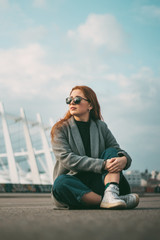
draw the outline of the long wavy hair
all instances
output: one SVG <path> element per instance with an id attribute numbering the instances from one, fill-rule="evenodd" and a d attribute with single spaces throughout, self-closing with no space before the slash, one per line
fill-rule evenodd
<path id="1" fill-rule="evenodd" d="M 76 86 L 71 90 L 70 94 L 71 96 L 72 91 L 78 89 L 82 91 L 86 99 L 87 98 L 90 102 L 92 107 L 93 107 L 90 112 L 90 118 L 92 118 L 94 120 L 103 120 L 103 118 L 101 114 L 101 111 L 99 103 L 97 97 L 95 93 L 90 87 L 86 86 Z M 55 124 L 52 128 L 51 131 L 51 139 L 53 142 L 54 137 L 55 129 L 62 127 L 62 126 L 66 120 L 67 122 L 67 120 L 72 117 L 69 110 L 68 111 L 65 115 L 64 118 L 61 119 L 57 122 Z"/>

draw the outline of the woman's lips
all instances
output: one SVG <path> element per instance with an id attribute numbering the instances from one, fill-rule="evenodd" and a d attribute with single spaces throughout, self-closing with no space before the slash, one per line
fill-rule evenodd
<path id="1" fill-rule="evenodd" d="M 71 107 L 70 110 L 75 110 L 77 108 L 75 107 Z"/>

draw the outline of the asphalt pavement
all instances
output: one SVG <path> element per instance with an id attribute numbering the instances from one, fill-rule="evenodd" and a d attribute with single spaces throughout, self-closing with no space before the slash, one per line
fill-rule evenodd
<path id="1" fill-rule="evenodd" d="M 95 240 L 115 239 L 140 240 L 160 240 L 160 194 L 150 194 L 140 197 L 140 202 L 137 208 L 130 210 L 105 210 L 101 209 L 77 210 L 54 210 L 50 196 L 50 194 L 0 194 L 0 240 L 31 240 L 35 239 L 40 240 L 67 240 L 71 239 L 80 240 L 90 239 Z"/>

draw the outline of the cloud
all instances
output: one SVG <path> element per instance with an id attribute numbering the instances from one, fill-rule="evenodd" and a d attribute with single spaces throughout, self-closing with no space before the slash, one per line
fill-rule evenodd
<path id="1" fill-rule="evenodd" d="M 122 148 L 126 149 L 130 153 L 133 158 L 133 163 L 137 164 L 137 168 L 142 168 L 147 167 L 152 168 L 156 168 L 156 162 L 154 159 L 154 163 L 149 160 L 149 156 L 155 156 L 152 158 L 158 157 L 159 153 L 160 124 L 160 110 L 159 106 L 160 98 L 159 94 L 160 88 L 160 77 L 155 75 L 151 68 L 145 66 L 134 72 L 129 75 L 123 74 L 117 74 L 113 73 L 109 74 L 106 74 L 104 80 L 99 84 L 104 87 L 101 89 L 101 93 L 99 97 L 102 108 L 102 113 L 105 120 L 120 144 Z M 134 165 L 131 167 L 135 168 Z"/>
<path id="2" fill-rule="evenodd" d="M 110 73 L 112 74 L 107 74 L 105 77 L 106 79 L 112 82 L 114 82 L 119 83 L 117 84 L 123 87 L 125 87 L 129 84 L 128 79 L 126 76 L 120 73 L 118 74 Z"/>
<path id="3" fill-rule="evenodd" d="M 69 30 L 68 33 L 68 37 L 73 40 L 77 42 L 79 44 L 86 44 L 87 46 L 91 46 L 95 48 L 105 47 L 108 51 L 117 53 L 125 51 L 127 50 L 126 43 L 127 35 L 123 29 L 121 25 L 113 15 L 107 14 L 102 15 L 100 14 L 90 14 L 87 19 L 85 23 L 80 25 L 76 30 Z"/>
<path id="4" fill-rule="evenodd" d="M 46 6 L 46 0 L 34 0 L 33 2 L 33 6 L 36 7 L 41 8 Z"/>
<path id="5" fill-rule="evenodd" d="M 4 9 L 9 7 L 9 1 L 7 0 L 0 0 L 0 9 L 4 8 Z"/>
<path id="6" fill-rule="evenodd" d="M 142 9 L 142 13 L 146 15 L 147 16 L 156 18 L 160 18 L 160 7 L 153 5 L 145 5 L 147 6 L 143 6 Z"/>
<path id="7" fill-rule="evenodd" d="M 18 48 L 6 50 L 0 50 L 0 66 L 1 64 L 0 73 L 0 80 L 1 88 L 5 89 L 6 93 L 7 94 L 20 98 L 25 99 L 35 97 L 41 94 L 45 95 L 49 98 L 54 98 L 58 97 L 59 91 L 59 85 L 61 85 L 61 81 L 69 80 L 69 76 L 74 74 L 74 69 L 69 64 L 53 65 L 46 64 L 45 61 L 46 52 L 43 49 L 39 44 L 31 44 L 24 48 Z M 67 87 L 62 90 L 66 91 Z"/>
<path id="8" fill-rule="evenodd" d="M 46 37 L 46 35 L 48 32 L 46 28 L 43 26 L 41 25 L 36 27 L 25 29 L 27 30 L 22 31 L 18 34 L 21 41 L 24 42 L 28 42 L 26 43 L 32 42 L 32 43 L 42 39 L 45 37 Z"/>
<path id="9" fill-rule="evenodd" d="M 145 109 L 149 110 L 154 104 L 155 108 L 160 100 L 158 93 L 160 89 L 160 79 L 154 76 L 153 71 L 148 67 L 143 67 L 136 72 L 131 74 L 128 76 L 122 73 L 114 73 L 108 64 L 102 64 L 93 61 L 86 65 L 86 62 L 79 63 L 79 62 L 68 63 L 63 62 L 55 64 L 46 62 L 47 57 L 47 53 L 40 44 L 34 43 L 36 44 L 30 44 L 23 48 L 13 48 L 6 50 L 0 50 L 0 79 L 1 89 L 5 90 L 2 92 L 22 99 L 33 98 L 42 95 L 49 99 L 58 99 L 69 93 L 71 88 L 76 85 L 88 85 L 95 88 L 98 93 L 101 92 L 100 97 L 103 103 L 113 105 L 117 102 L 121 109 L 125 109 L 129 112 L 132 107 L 132 111 L 140 111 Z"/>
<path id="10" fill-rule="evenodd" d="M 119 89 L 119 93 L 117 95 L 117 91 L 115 91 L 117 101 L 122 104 L 122 106 L 129 109 L 130 108 L 135 111 L 139 111 L 141 110 L 148 109 L 159 100 L 160 100 L 159 94 L 158 93 L 160 89 L 160 77 L 159 79 L 155 76 L 154 75 L 153 71 L 148 67 L 141 67 L 136 73 L 132 73 L 129 77 L 123 74 L 113 74 L 115 73 L 105 75 L 105 79 L 113 85 L 115 89 Z M 115 98 L 115 94 L 113 97 Z"/>

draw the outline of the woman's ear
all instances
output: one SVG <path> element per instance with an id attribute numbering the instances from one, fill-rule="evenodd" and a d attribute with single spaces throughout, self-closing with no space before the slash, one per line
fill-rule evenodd
<path id="1" fill-rule="evenodd" d="M 89 109 L 90 112 L 93 108 L 93 107 L 90 103 L 88 110 Z"/>

